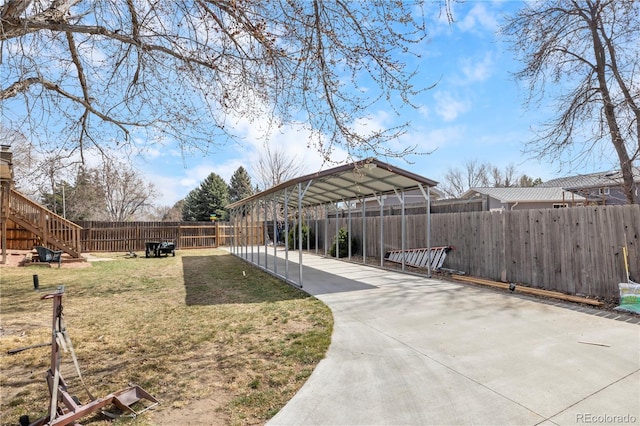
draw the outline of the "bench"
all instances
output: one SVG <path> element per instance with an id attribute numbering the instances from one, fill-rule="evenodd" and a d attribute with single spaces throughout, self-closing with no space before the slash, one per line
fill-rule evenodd
<path id="1" fill-rule="evenodd" d="M 61 256 L 63 251 L 52 250 L 46 247 L 42 246 L 36 246 L 35 248 L 38 254 L 39 262 L 45 262 L 49 263 L 54 262 L 58 262 L 59 269 L 61 265 Z"/>

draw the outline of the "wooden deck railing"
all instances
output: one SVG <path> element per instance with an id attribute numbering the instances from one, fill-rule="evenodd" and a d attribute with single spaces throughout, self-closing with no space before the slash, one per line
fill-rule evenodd
<path id="1" fill-rule="evenodd" d="M 80 235 L 81 227 L 74 223 L 50 211 L 43 206 L 33 201 L 13 189 L 11 191 L 9 205 L 9 219 L 36 234 L 39 239 L 39 245 L 64 251 L 75 258 L 80 257 L 81 250 Z"/>

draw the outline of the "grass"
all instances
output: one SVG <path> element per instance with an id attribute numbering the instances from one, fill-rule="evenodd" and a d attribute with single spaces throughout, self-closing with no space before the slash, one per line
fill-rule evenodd
<path id="1" fill-rule="evenodd" d="M 95 396 L 102 397 L 136 382 L 162 403 L 157 408 L 135 419 L 119 419 L 116 424 L 145 425 L 178 424 L 177 416 L 190 419 L 205 415 L 209 424 L 262 424 L 278 412 L 302 385 L 325 354 L 329 344 L 333 324 L 330 310 L 318 300 L 219 250 L 177 251 L 176 257 L 156 258 L 127 258 L 114 254 L 101 256 L 114 257 L 112 261 L 94 262 L 87 268 L 2 268 L 0 284 L 0 387 L 3 395 L 0 404 L 0 424 L 16 424 L 20 415 L 29 414 L 32 421 L 46 414 L 49 396 L 44 376 L 49 366 L 49 347 L 33 349 L 9 356 L 8 350 L 50 341 L 51 302 L 40 297 L 60 285 L 65 285 L 64 318 L 87 386 Z M 61 371 L 71 391 L 85 404 L 89 401 L 75 372 L 70 355 L 63 354 Z M 83 419 L 82 424 L 102 425 L 109 423 L 99 415 Z M 39 275 L 40 292 L 33 291 L 33 274 Z"/>

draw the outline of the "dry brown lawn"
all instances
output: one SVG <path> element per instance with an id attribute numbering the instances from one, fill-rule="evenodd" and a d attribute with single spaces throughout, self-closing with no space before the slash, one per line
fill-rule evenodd
<path id="1" fill-rule="evenodd" d="M 8 355 L 8 350 L 50 341 L 52 309 L 50 300 L 41 300 L 41 296 L 61 285 L 65 285 L 64 318 L 87 386 L 97 398 L 136 383 L 160 400 L 160 406 L 134 419 L 119 419 L 116 424 L 147 425 L 223 425 L 262 424 L 274 415 L 299 389 L 325 354 L 329 344 L 333 322 L 329 309 L 319 301 L 222 251 L 212 250 L 178 251 L 176 257 L 148 258 L 126 258 L 121 254 L 98 255 L 111 261 L 90 262 L 90 267 L 57 268 L 7 267 L 0 268 L 0 424 L 15 425 L 20 415 L 29 414 L 32 421 L 46 414 L 49 396 L 44 376 L 49 366 L 49 348 L 45 347 Z M 90 402 L 75 372 L 70 355 L 64 354 L 61 371 L 72 392 L 84 403 Z M 82 420 L 83 424 L 100 425 L 108 423 L 100 414 Z M 39 277 L 40 291 L 33 289 L 33 274 Z"/>

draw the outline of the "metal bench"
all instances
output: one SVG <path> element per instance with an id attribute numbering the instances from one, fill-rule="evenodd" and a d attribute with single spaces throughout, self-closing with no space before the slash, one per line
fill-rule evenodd
<path id="1" fill-rule="evenodd" d="M 57 262 L 59 269 L 61 265 L 61 256 L 63 251 L 52 250 L 46 247 L 42 246 L 36 246 L 35 248 L 38 254 L 39 261 L 42 262 L 48 262 L 46 263 Z"/>

